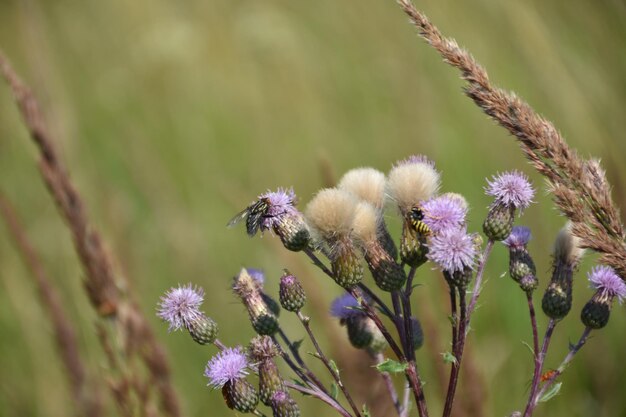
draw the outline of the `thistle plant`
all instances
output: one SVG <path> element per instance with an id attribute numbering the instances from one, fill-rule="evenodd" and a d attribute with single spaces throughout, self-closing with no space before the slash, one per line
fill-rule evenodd
<path id="1" fill-rule="evenodd" d="M 423 278 L 424 271 L 438 270 L 449 295 L 450 351 L 439 352 L 450 369 L 443 402 L 443 417 L 452 416 L 472 320 L 485 282 L 485 271 L 493 248 L 499 242 L 509 250 L 508 272 L 515 285 L 510 289 L 527 300 L 532 338 L 533 370 L 525 411 L 514 411 L 509 415 L 530 417 L 539 403 L 553 398 L 563 386 L 558 380 L 592 333 L 606 326 L 616 299 L 620 304 L 626 296 L 626 257 L 625 234 L 612 201 L 603 171 L 595 160 L 584 161 L 571 151 L 551 124 L 534 113 L 530 107 L 513 96 L 490 85 L 486 72 L 452 40 L 444 37 L 432 23 L 407 0 L 397 0 L 425 40 L 441 54 L 446 62 L 460 69 L 468 84 L 466 92 L 484 111 L 517 137 L 532 165 L 545 175 L 558 207 L 569 220 L 555 239 L 550 277 L 544 277 L 529 252 L 530 228 L 515 224 L 532 202 L 536 192 L 527 175 L 517 170 L 500 173 L 487 180 L 483 190 L 493 200 L 483 215 L 482 235 L 466 222 L 470 206 L 462 195 L 452 192 L 440 193 L 442 174 L 431 159 L 423 155 L 413 155 L 393 164 L 387 175 L 370 167 L 357 168 L 346 173 L 335 188 L 322 189 L 312 197 L 303 213 L 296 207 L 297 199 L 293 189 L 282 188 L 262 194 L 229 222 L 230 227 L 244 220 L 249 237 L 268 230 L 278 236 L 286 249 L 303 253 L 325 278 L 332 279 L 341 293 L 330 305 L 330 314 L 339 320 L 352 347 L 367 352 L 371 360 L 362 367 L 376 366 L 398 417 L 408 417 L 413 409 L 421 417 L 429 416 L 425 384 L 420 372 L 424 358 L 416 354 L 426 338 L 420 322 L 419 286 L 433 285 Z M 218 351 L 205 367 L 210 387 L 221 388 L 228 407 L 240 412 L 279 417 L 299 416 L 298 396 L 307 395 L 325 403 L 341 416 L 369 417 L 367 398 L 363 404 L 356 401 L 340 374 L 341 364 L 328 357 L 315 332 L 315 324 L 308 313 L 305 290 L 296 276 L 285 270 L 278 284 L 279 304 L 265 292 L 265 277 L 254 268 L 243 268 L 234 279 L 232 290 L 244 306 L 256 335 L 246 350 L 229 347 L 217 339 L 217 325 L 199 310 L 203 292 L 190 284 L 167 292 L 156 313 L 174 329 L 186 329 L 198 344 L 214 346 Z M 601 252 L 600 264 L 590 271 L 587 278 L 595 292 L 579 314 L 584 330 L 558 368 L 545 375 L 544 366 L 554 332 L 571 310 L 574 279 L 584 248 Z M 327 374 L 317 375 L 300 353 L 301 334 L 289 335 L 277 319 L 281 308 L 297 317 L 313 348 L 312 359 L 321 361 Z M 542 286 L 541 308 L 548 321 L 542 339 L 537 317 L 535 291 Z M 400 217 L 402 231 L 395 237 L 384 219 L 394 213 Z M 400 378 L 404 378 L 405 393 L 401 397 L 396 390 Z M 287 372 L 281 372 L 278 360 L 286 366 Z"/>

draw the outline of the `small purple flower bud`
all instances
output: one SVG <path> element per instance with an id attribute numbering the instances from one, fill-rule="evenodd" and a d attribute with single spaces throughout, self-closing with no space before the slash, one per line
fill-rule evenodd
<path id="1" fill-rule="evenodd" d="M 264 272 L 260 269 L 252 268 L 246 268 L 246 269 L 248 273 L 257 284 L 259 288 L 263 288 L 265 281 L 265 276 Z"/>
<path id="2" fill-rule="evenodd" d="M 439 234 L 432 237 L 429 244 L 429 251 L 428 255 L 429 259 L 439 265 L 442 270 L 450 273 L 461 272 L 467 269 L 473 269 L 476 254 L 472 236 L 467 233 L 465 229 L 452 229 L 443 229 Z"/>
<path id="3" fill-rule="evenodd" d="M 215 389 L 222 388 L 227 382 L 245 378 L 249 373 L 250 363 L 241 346 L 235 348 L 227 348 L 215 355 L 207 364 L 204 374 L 209 380 L 208 385 Z"/>
<path id="4" fill-rule="evenodd" d="M 291 398 L 287 392 L 283 391 L 277 391 L 273 396 L 271 400 L 271 406 L 274 417 L 300 417 L 300 411 L 298 406 L 296 402 Z"/>
<path id="5" fill-rule="evenodd" d="M 204 292 L 201 288 L 195 287 L 190 284 L 171 289 L 162 297 L 157 310 L 157 316 L 163 320 L 169 323 L 169 331 L 178 330 L 183 328 L 189 329 L 192 323 L 204 317 L 204 315 L 199 309 L 203 301 L 203 296 Z"/>
<path id="6" fill-rule="evenodd" d="M 496 198 L 492 206 L 501 205 L 508 207 L 512 207 L 516 209 L 522 210 L 528 207 L 532 201 L 535 192 L 527 177 L 523 173 L 516 171 L 510 171 L 493 177 L 491 181 L 488 181 L 488 185 L 485 190 L 487 194 Z"/>
<path id="7" fill-rule="evenodd" d="M 285 310 L 293 312 L 298 312 L 304 305 L 306 301 L 306 295 L 302 286 L 296 277 L 285 271 L 285 274 L 281 277 L 279 291 L 279 297 L 281 305 Z"/>
<path id="8" fill-rule="evenodd" d="M 465 224 L 467 212 L 467 204 L 460 196 L 446 194 L 427 200 L 420 205 L 422 211 L 424 215 L 423 222 L 430 228 L 433 233 L 438 233 L 444 229 L 453 228 L 460 228 Z"/>
<path id="9" fill-rule="evenodd" d="M 510 234 L 502 243 L 506 246 L 513 250 L 520 250 L 524 249 L 527 245 L 531 238 L 531 232 L 529 228 L 524 226 L 514 226 Z"/>

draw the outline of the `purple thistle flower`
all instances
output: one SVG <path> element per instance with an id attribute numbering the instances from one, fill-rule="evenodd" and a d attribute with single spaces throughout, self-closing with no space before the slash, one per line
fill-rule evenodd
<path id="1" fill-rule="evenodd" d="M 177 288 L 172 288 L 162 297 L 157 310 L 157 316 L 169 323 L 169 331 L 185 328 L 189 329 L 190 324 L 204 316 L 204 315 L 199 309 L 203 301 L 203 296 L 204 292 L 202 288 L 192 286 L 192 283 L 185 286 L 180 286 Z"/>
<path id="2" fill-rule="evenodd" d="M 365 314 L 360 308 L 359 302 L 349 293 L 345 293 L 334 300 L 331 305 L 330 312 L 332 316 L 342 319 L 346 319 L 352 317 L 360 316 Z"/>
<path id="3" fill-rule="evenodd" d="M 443 195 L 426 201 L 421 204 L 421 208 L 424 214 L 424 222 L 434 233 L 438 233 L 443 230 L 449 228 L 459 228 L 465 223 L 467 212 L 467 207 L 462 200 L 451 195 Z"/>
<path id="4" fill-rule="evenodd" d="M 511 171 L 493 177 L 491 181 L 488 180 L 488 185 L 485 189 L 486 193 L 496 198 L 492 206 L 498 205 L 502 205 L 522 210 L 528 207 L 532 201 L 535 192 L 527 177 L 523 173 L 516 171 Z"/>
<path id="5" fill-rule="evenodd" d="M 250 363 L 242 348 L 238 347 L 235 348 L 227 348 L 212 357 L 206 366 L 204 374 L 209 380 L 208 385 L 215 389 L 222 388 L 228 382 L 243 378 L 249 373 Z"/>
<path id="6" fill-rule="evenodd" d="M 600 292 L 602 297 L 611 297 L 609 298 L 617 297 L 621 304 L 626 296 L 626 283 L 617 275 L 613 269 L 607 266 L 595 266 L 588 274 L 588 278 L 590 282 L 590 286 Z"/>
<path id="7" fill-rule="evenodd" d="M 524 226 L 514 226 L 510 234 L 502 243 L 511 249 L 522 249 L 527 246 L 528 243 L 531 238 L 531 232 L 529 228 Z"/>
<path id="8" fill-rule="evenodd" d="M 258 196 L 258 200 L 265 199 L 268 201 L 268 208 L 261 221 L 261 230 L 269 230 L 280 224 L 285 216 L 290 215 L 296 215 L 300 212 L 295 208 L 296 200 L 296 196 L 292 188 L 288 189 L 279 188 L 274 192 L 268 190 L 267 192 Z"/>
<path id="9" fill-rule="evenodd" d="M 262 270 L 253 268 L 245 268 L 248 273 L 253 279 L 257 284 L 259 287 L 263 287 L 265 280 L 265 276 Z"/>
<path id="10" fill-rule="evenodd" d="M 428 258 L 439 265 L 444 270 L 451 273 L 464 270 L 466 268 L 473 268 L 476 253 L 472 237 L 468 234 L 464 228 L 452 228 L 448 229 L 444 229 L 438 234 L 433 236 L 430 240 Z"/>
<path id="11" fill-rule="evenodd" d="M 435 163 L 426 156 L 424 155 L 412 155 L 402 160 L 398 161 L 394 164 L 394 167 L 411 164 L 426 164 L 433 168 L 435 168 Z"/>

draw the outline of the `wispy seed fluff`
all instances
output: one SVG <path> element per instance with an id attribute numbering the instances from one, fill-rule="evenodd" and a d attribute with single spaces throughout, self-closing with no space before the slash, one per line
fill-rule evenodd
<path id="1" fill-rule="evenodd" d="M 387 194 L 398 206 L 401 212 L 405 215 L 418 202 L 430 199 L 438 191 L 440 184 L 440 175 L 433 165 L 415 158 L 415 161 L 406 161 L 393 167 L 389 173 L 387 184 Z"/>
<path id="2" fill-rule="evenodd" d="M 353 235 L 362 246 L 367 249 L 367 247 L 378 243 L 379 219 L 378 213 L 374 206 L 366 202 L 362 201 L 356 205 L 352 226 L 352 231 Z"/>
<path id="3" fill-rule="evenodd" d="M 333 188 L 329 188 L 319 191 L 306 207 L 305 214 L 308 223 L 321 238 L 327 241 L 331 241 L 349 235 L 354 217 L 356 205 L 358 204 L 358 200 L 350 193 L 346 191 Z"/>
<path id="4" fill-rule="evenodd" d="M 584 250 L 581 246 L 581 242 L 579 238 L 573 235 L 572 230 L 572 224 L 569 220 L 564 227 L 559 232 L 555 241 L 553 254 L 554 256 L 555 262 L 558 262 L 569 265 L 573 269 L 575 269 L 579 261 L 584 254 Z"/>
<path id="5" fill-rule="evenodd" d="M 381 172 L 372 168 L 358 168 L 348 171 L 341 179 L 336 188 L 347 191 L 353 194 L 358 198 L 367 202 L 374 206 L 377 210 L 382 210 L 384 204 L 386 180 L 385 175 Z"/>

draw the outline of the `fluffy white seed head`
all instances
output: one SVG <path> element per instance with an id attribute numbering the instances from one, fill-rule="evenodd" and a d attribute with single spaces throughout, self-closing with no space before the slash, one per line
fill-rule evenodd
<path id="1" fill-rule="evenodd" d="M 348 171 L 341 179 L 337 188 L 351 192 L 358 198 L 371 204 L 377 209 L 382 210 L 384 203 L 386 181 L 385 176 L 382 172 L 372 168 L 358 168 Z"/>
<path id="2" fill-rule="evenodd" d="M 330 240 L 346 236 L 350 233 L 358 200 L 350 193 L 346 191 L 333 188 L 328 188 L 320 190 L 306 207 L 305 214 L 308 223 L 320 237 L 326 240 Z"/>
<path id="3" fill-rule="evenodd" d="M 565 262 L 573 267 L 577 266 L 580 259 L 584 253 L 584 249 L 580 247 L 581 243 L 580 239 L 572 234 L 572 223 L 568 221 L 564 227 L 562 228 L 557 236 L 554 246 L 554 255 L 555 261 Z"/>
<path id="4" fill-rule="evenodd" d="M 395 166 L 389 173 L 387 184 L 387 193 L 392 200 L 397 204 L 402 213 L 408 212 L 413 206 L 421 201 L 430 199 L 438 190 L 440 185 L 440 176 L 434 167 L 426 163 L 412 163 Z"/>
<path id="5" fill-rule="evenodd" d="M 371 244 L 377 242 L 379 226 L 379 212 L 369 203 L 361 200 L 356 207 L 352 227 L 353 236 L 364 245 Z"/>

